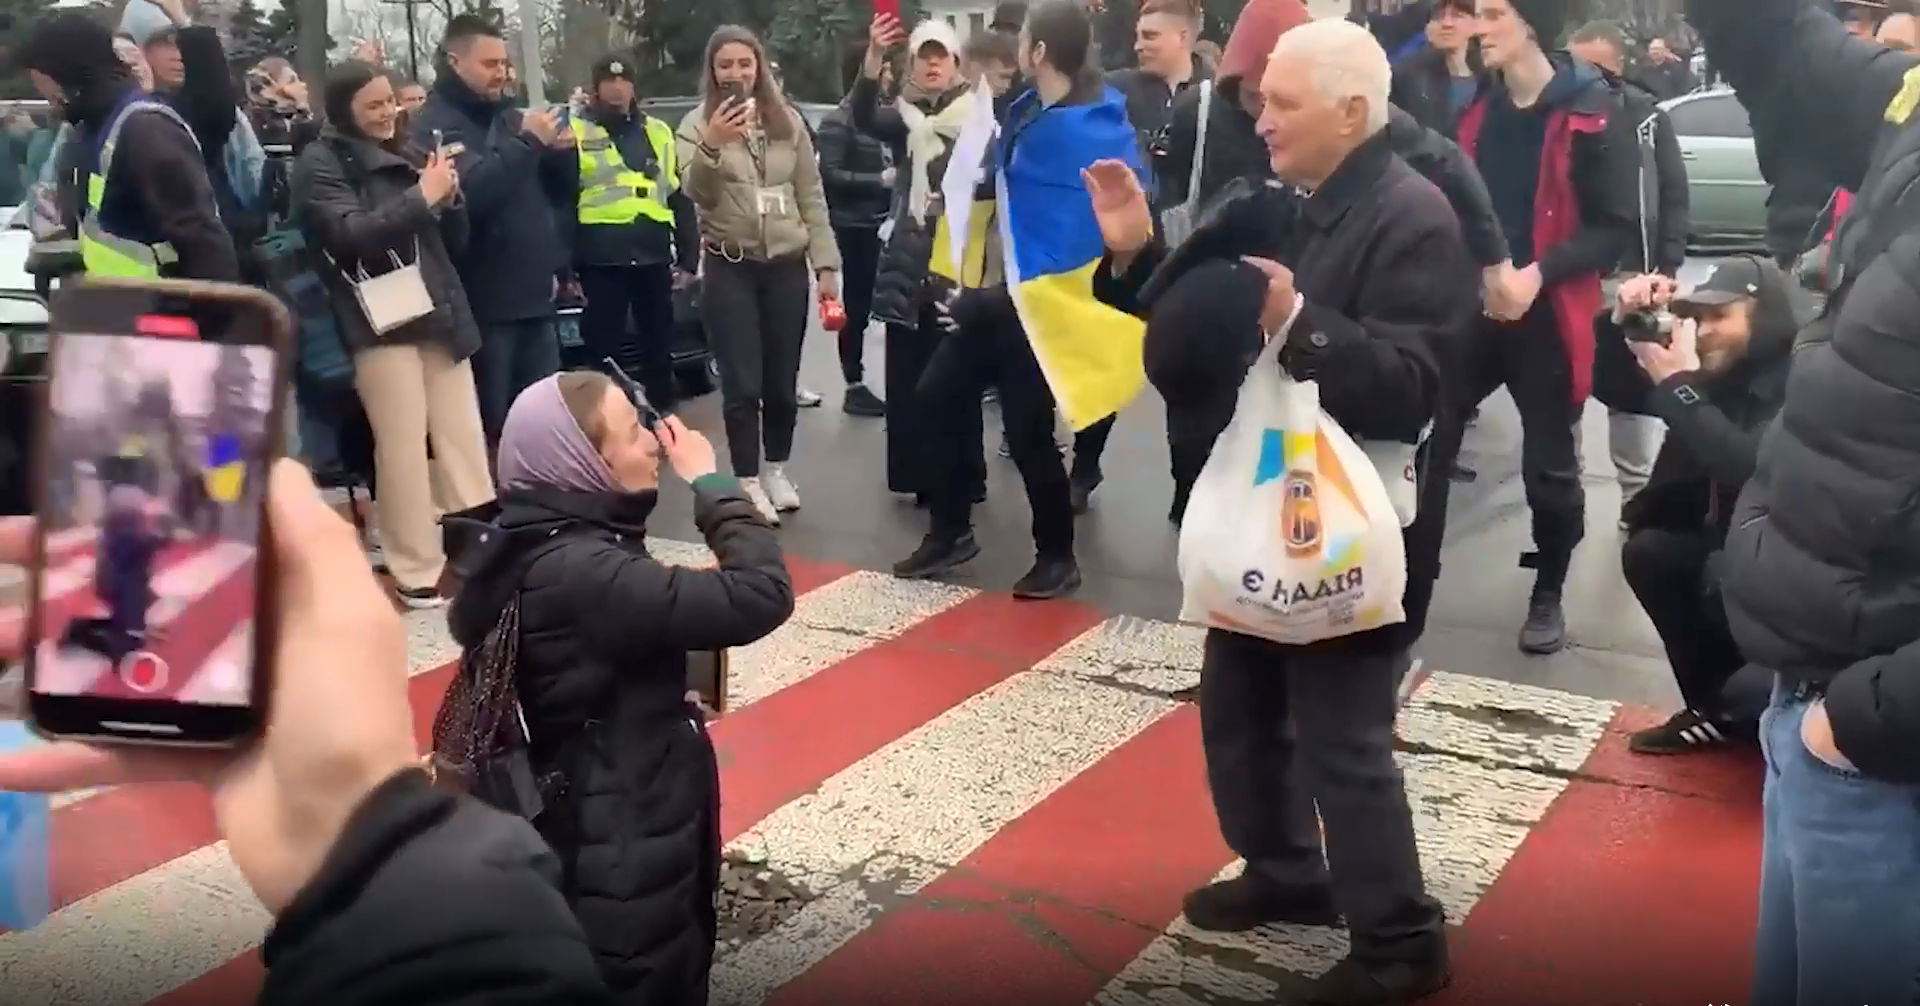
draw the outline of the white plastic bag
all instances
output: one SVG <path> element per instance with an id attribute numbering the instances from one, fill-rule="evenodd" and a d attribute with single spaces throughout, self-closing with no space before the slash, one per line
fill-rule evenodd
<path id="1" fill-rule="evenodd" d="M 1195 486 L 1182 525 L 1178 562 L 1183 590 L 1182 620 L 1291 645 L 1314 643 L 1403 622 L 1407 566 L 1400 516 L 1374 463 L 1353 439 L 1320 410 L 1316 383 L 1291 381 L 1279 367 L 1277 340 L 1262 351 L 1242 385 L 1234 417 L 1216 443 Z"/>

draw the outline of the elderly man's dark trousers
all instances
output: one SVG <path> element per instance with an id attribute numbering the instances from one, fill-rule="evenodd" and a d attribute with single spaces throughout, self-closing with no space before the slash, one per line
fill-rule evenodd
<path id="1" fill-rule="evenodd" d="M 1398 680 L 1406 665 L 1406 652 L 1397 649 L 1308 651 L 1213 629 L 1206 636 L 1199 699 L 1208 778 L 1221 830 L 1230 848 L 1268 879 L 1295 892 L 1331 889 L 1333 905 L 1348 924 L 1354 956 L 1370 965 L 1425 965 L 1444 956 L 1443 910 L 1425 891 L 1403 778 L 1392 751 Z"/>

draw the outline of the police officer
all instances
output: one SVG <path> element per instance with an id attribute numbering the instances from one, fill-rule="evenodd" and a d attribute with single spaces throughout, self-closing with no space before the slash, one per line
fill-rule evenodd
<path id="1" fill-rule="evenodd" d="M 235 281 L 239 276 L 234 246 L 220 220 L 204 161 L 190 127 L 173 109 L 146 96 L 114 49 L 111 30 L 78 13 L 66 13 L 39 22 L 17 58 L 43 96 L 62 105 L 64 117 L 75 127 L 76 140 L 60 153 L 60 201 L 63 220 L 76 221 L 87 274 L 137 278 L 175 277 Z"/>
<path id="2" fill-rule="evenodd" d="M 672 292 L 696 269 L 700 247 L 693 203 L 681 191 L 672 125 L 641 112 L 636 103 L 632 63 L 623 56 L 606 56 L 595 64 L 585 107 L 573 110 L 567 125 L 575 134 L 579 174 L 575 214 L 561 226 L 586 301 L 580 331 L 591 361 L 609 357 L 640 378 L 654 407 L 666 412 L 674 403 L 671 349 L 673 326 Z"/>

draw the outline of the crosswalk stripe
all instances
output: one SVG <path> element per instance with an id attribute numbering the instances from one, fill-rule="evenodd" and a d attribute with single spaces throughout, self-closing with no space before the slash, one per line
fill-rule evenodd
<path id="1" fill-rule="evenodd" d="M 732 844 L 774 864 L 816 898 L 769 936 L 747 946 L 718 974 L 714 994 L 720 1002 L 759 1002 L 858 934 L 889 903 L 910 897 L 1095 761 L 1169 711 L 1171 703 L 1159 697 L 1112 689 L 1041 666 L 996 684 L 786 805 Z"/>
<path id="2" fill-rule="evenodd" d="M 1183 894 L 1240 868 L 1217 831 L 1205 780 L 1197 711 L 1177 698 L 1197 683 L 1203 633 L 1193 627 L 1103 615 L 1075 602 L 1028 603 L 959 586 L 905 581 L 828 564 L 791 561 L 798 601 L 793 619 L 761 642 L 732 651 L 733 710 L 712 728 L 722 774 L 722 834 L 731 859 L 763 864 L 802 894 L 795 909 L 763 932 L 722 945 L 713 972 L 715 1006 L 771 1001 L 782 1006 L 878 998 L 921 1006 L 1015 999 L 1057 1006 L 1286 1001 L 1344 951 L 1344 936 L 1329 930 L 1266 930 L 1232 936 L 1198 933 L 1179 916 Z M 248 1001 L 263 977 L 257 949 L 271 921 L 247 892 L 218 838 L 206 796 L 187 786 L 143 786 L 74 795 L 55 802 L 51 917 L 30 931 L 0 934 L 0 985 L 29 1001 L 212 1006 Z M 1434 672 L 1413 697 L 1400 722 L 1401 755 L 1428 882 L 1455 924 L 1468 919 L 1605 738 L 1620 739 L 1616 705 L 1540 688 Z M 423 744 L 457 652 L 441 610 L 408 613 L 409 697 Z M 712 553 L 697 544 L 654 541 L 655 557 L 683 566 L 710 566 Z"/>

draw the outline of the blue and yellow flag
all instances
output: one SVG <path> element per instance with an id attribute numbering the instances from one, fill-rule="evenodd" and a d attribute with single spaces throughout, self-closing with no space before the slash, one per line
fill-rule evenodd
<path id="1" fill-rule="evenodd" d="M 1077 432 L 1119 411 L 1145 387 L 1142 321 L 1094 299 L 1093 280 L 1105 248 L 1080 172 L 1098 160 L 1123 160 L 1144 178 L 1137 141 L 1119 92 L 1109 87 L 1095 103 L 1038 108 L 1038 95 L 1029 91 L 1010 109 L 998 172 L 997 197 L 1008 288 L 1045 377 L 1068 424 Z"/>
<path id="2" fill-rule="evenodd" d="M 244 485 L 245 468 L 239 436 L 231 434 L 214 434 L 207 439 L 207 462 L 201 474 L 209 497 L 217 503 L 230 504 L 240 500 Z"/>

